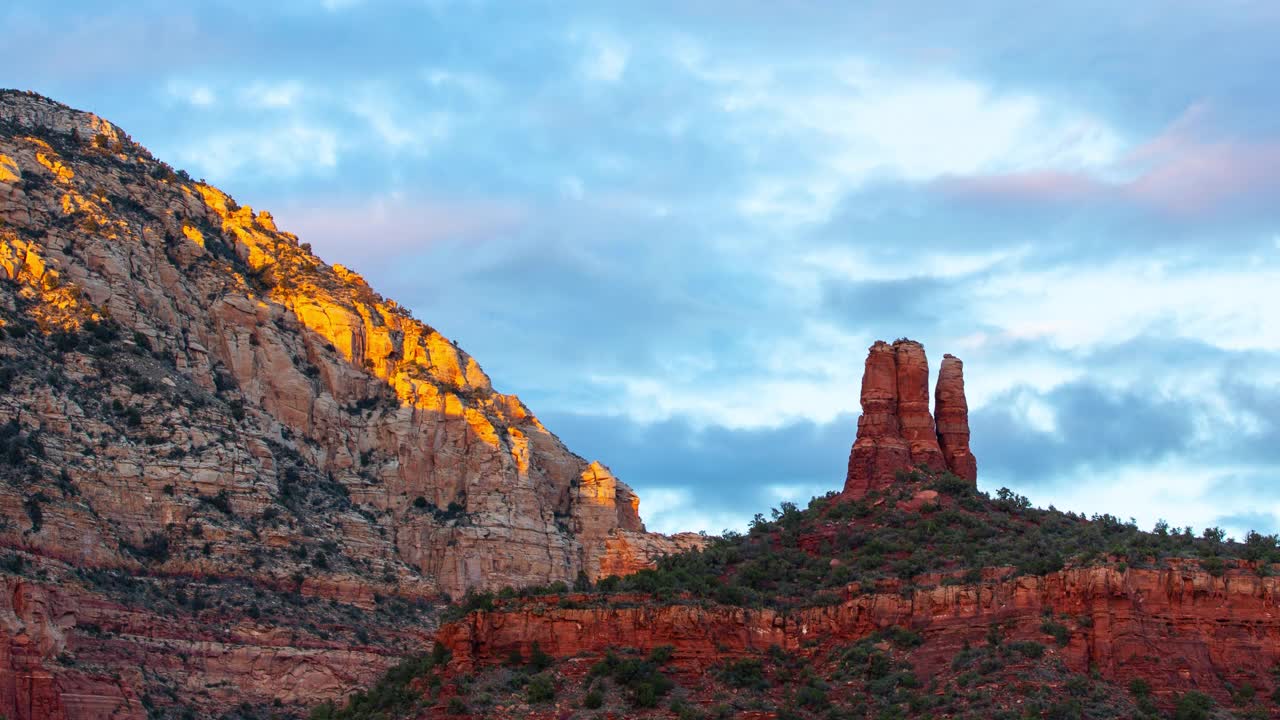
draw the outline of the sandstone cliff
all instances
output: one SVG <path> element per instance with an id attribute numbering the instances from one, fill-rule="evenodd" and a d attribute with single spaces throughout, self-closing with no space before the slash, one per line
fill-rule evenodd
<path id="1" fill-rule="evenodd" d="M 0 545 L 12 549 L 15 564 L 50 569 L 9 580 L 14 593 L 42 597 L 37 611 L 15 602 L 0 644 L 0 712 L 12 718 L 104 716 L 68 697 L 117 697 L 118 716 L 137 716 L 141 678 L 101 684 L 127 664 L 134 632 L 115 656 L 96 655 L 97 669 L 71 672 L 53 662 L 66 647 L 85 648 L 83 618 L 93 618 L 104 579 L 67 573 L 102 569 L 155 578 L 164 592 L 175 592 L 171 578 L 229 578 L 291 597 L 320 597 L 351 606 L 374 607 L 376 598 L 427 599 L 447 594 L 630 572 L 698 539 L 675 540 L 644 532 L 635 493 L 599 463 L 589 463 L 568 450 L 515 396 L 498 393 L 475 359 L 342 266 L 329 266 L 270 218 L 158 161 L 113 124 L 35 95 L 0 91 L 0 437 Z M 413 644 L 408 622 L 374 620 L 378 662 L 326 658 L 333 682 L 314 683 L 308 651 L 257 652 L 263 628 L 226 640 L 240 660 L 161 663 L 146 672 L 172 680 L 168 702 L 185 702 L 217 677 L 244 690 L 249 701 L 315 699 L 342 693 Z M 210 629 L 197 611 L 192 622 L 157 616 L 142 624 L 197 644 Z"/>
<path id="2" fill-rule="evenodd" d="M 1033 643 L 1046 647 L 1046 656 L 1076 674 L 1094 673 L 1121 688 L 1140 678 L 1166 701 L 1185 691 L 1198 689 L 1229 703 L 1229 688 L 1267 682 L 1267 670 L 1280 662 L 1280 619 L 1275 612 L 1280 582 L 1243 568 L 1215 578 L 1189 563 L 1157 569 L 1075 568 L 1037 577 L 1018 577 L 982 584 L 915 588 L 900 584 L 875 593 L 848 592 L 838 605 L 783 611 L 686 602 L 657 604 L 642 596 L 616 596 L 602 604 L 593 596 L 545 599 L 499 612 L 477 613 L 442 628 L 438 638 L 452 653 L 455 672 L 476 671 L 538 648 L 556 658 L 598 658 L 624 647 L 647 652 L 665 646 L 672 647 L 672 670 L 685 688 L 715 683 L 715 668 L 784 651 L 805 657 L 818 666 L 824 657 L 886 629 L 903 628 L 917 635 L 910 657 L 915 676 L 945 676 L 969 648 L 990 645 L 993 626 L 1005 646 Z"/>
<path id="3" fill-rule="evenodd" d="M 929 367 L 923 346 L 911 340 L 901 339 L 891 344 L 879 340 L 869 349 L 861 389 L 862 414 L 859 418 L 857 436 L 851 450 L 844 492 L 851 497 L 860 497 L 873 490 L 882 490 L 891 486 L 899 473 L 919 467 L 931 470 L 946 470 L 975 484 L 977 475 L 976 461 L 969 447 L 968 410 L 964 392 L 963 363 L 952 355 L 944 356 L 936 388 L 937 424 L 930 412 L 928 387 Z"/>

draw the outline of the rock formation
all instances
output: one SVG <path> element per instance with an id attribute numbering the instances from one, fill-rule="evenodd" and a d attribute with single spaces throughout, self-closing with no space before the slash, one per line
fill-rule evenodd
<path id="1" fill-rule="evenodd" d="M 1213 717 L 1275 717 L 1280 688 L 1280 625 L 1277 539 L 1252 533 L 1248 545 L 1131 529 L 1109 516 L 1086 519 L 1001 494 L 996 500 L 954 481 L 920 488 L 946 471 L 974 482 L 961 360 L 945 355 L 936 388 L 936 425 L 928 410 L 926 357 L 920 344 L 904 340 L 870 347 L 862 388 L 862 410 L 844 494 L 816 498 L 807 509 L 755 523 L 750 534 L 728 537 L 712 556 L 687 557 L 622 590 L 512 599 L 443 625 L 436 636 L 452 658 L 436 685 L 497 687 L 509 683 L 511 659 L 540 652 L 557 689 L 560 715 L 608 694 L 594 680 L 611 667 L 648 657 L 681 692 L 672 707 L 731 708 L 750 718 L 797 717 L 830 706 L 860 717 L 1079 717 L 1083 697 L 1096 717 L 1170 717 L 1182 700 L 1220 705 Z M 853 502 L 868 492 L 892 486 L 898 472 L 922 466 L 921 480 L 875 502 Z M 497 705 L 511 717 L 531 708 L 510 694 Z M 443 710 L 453 689 L 426 700 Z M 482 707 L 465 717 L 488 717 Z"/>
<path id="2" fill-rule="evenodd" d="M 4 566 L 27 593 L 52 597 L 50 617 L 0 608 L 0 690 L 0 713 L 12 718 L 104 716 L 63 702 L 90 684 L 136 710 L 138 697 L 164 686 L 163 696 L 213 706 L 228 699 L 203 689 L 218 681 L 243 690 L 244 701 L 310 701 L 344 692 L 414 645 L 416 614 L 368 613 L 353 621 L 340 610 L 271 612 L 277 604 L 323 597 L 347 608 L 417 608 L 442 596 L 632 570 L 698 540 L 645 533 L 634 492 L 602 466 L 572 454 L 517 397 L 497 392 L 475 359 L 342 266 L 326 264 L 272 219 L 158 161 L 115 125 L 36 95 L 0 90 L 0 547 L 11 551 Z M 166 638 L 166 658 L 140 676 L 133 655 L 153 652 L 116 632 Z M 96 646 L 117 648 L 71 670 L 55 658 L 66 648 L 87 650 L 86 632 L 100 632 Z M 105 607 L 129 617 L 86 631 L 81 623 Z M 213 635 L 224 649 L 218 660 L 200 658 Z M 327 648 L 323 663 L 287 643 Z M 126 593 L 112 579 L 115 571 L 134 577 Z M 248 602 L 261 614 L 242 628 Z M 66 642 L 34 642 L 37 631 Z"/>
<path id="3" fill-rule="evenodd" d="M 879 340 L 869 348 L 861 389 L 862 414 L 859 419 L 857 437 L 851 450 L 844 492 L 850 497 L 860 497 L 873 490 L 883 489 L 893 484 L 899 472 L 922 466 L 932 470 L 948 470 L 972 482 L 976 482 L 976 461 L 969 449 L 969 433 L 961 361 L 953 356 L 945 355 L 936 389 L 938 424 L 930 413 L 928 388 L 929 370 L 923 345 L 915 341 L 900 339 L 891 344 Z"/>
<path id="4" fill-rule="evenodd" d="M 942 469 L 945 465 L 930 407 L 928 386 L 929 378 L 929 367 L 923 346 L 916 342 L 907 340 L 898 340 L 893 345 L 897 377 L 898 414 L 903 436 L 907 444 L 912 466 L 921 465 L 935 469 Z"/>
<path id="5" fill-rule="evenodd" d="M 972 483 L 976 483 L 977 473 L 976 460 L 969 447 L 970 434 L 968 422 L 968 408 L 964 389 L 963 362 L 951 354 L 945 354 L 941 364 L 935 392 L 935 406 L 938 441 L 947 467 L 952 473 Z"/>
<path id="6" fill-rule="evenodd" d="M 978 585 L 941 585 L 916 589 L 891 582 L 874 593 L 850 593 L 841 604 L 782 612 L 719 605 L 657 604 L 642 596 L 617 598 L 615 603 L 593 606 L 593 597 L 548 598 L 509 612 L 477 613 L 441 628 L 438 635 L 462 670 L 504 662 L 515 649 L 527 654 L 534 643 L 555 657 L 593 658 L 614 647 L 647 650 L 670 645 L 691 686 L 705 676 L 705 669 L 727 661 L 766 656 L 774 646 L 817 659 L 888 626 L 907 627 L 921 636 L 921 646 L 912 654 L 915 674 L 928 678 L 947 670 L 965 648 L 986 646 L 992 627 L 1000 627 L 1004 642 L 1046 643 L 1052 656 L 1076 673 L 1095 673 L 1124 687 L 1133 678 L 1145 679 L 1157 695 L 1169 698 L 1176 692 L 1197 689 L 1227 700 L 1231 685 L 1261 684 L 1280 658 L 1280 618 L 1275 617 L 1273 600 L 1280 591 L 1280 578 L 1262 577 L 1242 566 L 1217 579 L 1189 562 L 1164 568 L 1120 570 L 1113 567 L 1074 568 L 1046 575 L 1003 579 Z M 1046 635 L 1046 618 L 1063 618 L 1062 640 L 1056 643 Z"/>

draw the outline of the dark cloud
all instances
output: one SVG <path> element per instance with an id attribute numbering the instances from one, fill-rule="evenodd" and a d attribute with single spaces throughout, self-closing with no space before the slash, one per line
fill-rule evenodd
<path id="1" fill-rule="evenodd" d="M 1215 523 L 1219 526 L 1230 528 L 1246 528 L 1262 533 L 1275 533 L 1280 526 L 1280 522 L 1275 514 L 1264 512 L 1244 512 L 1220 516 Z M 1243 532 L 1235 539 L 1244 540 Z"/>
<path id="2" fill-rule="evenodd" d="M 543 414 L 542 420 L 580 454 L 606 462 L 617 475 L 641 492 L 661 488 L 688 489 L 696 506 L 741 513 L 749 516 L 779 502 L 768 486 L 815 487 L 819 493 L 843 488 L 850 447 L 856 434 L 856 417 L 848 414 L 826 424 L 799 422 L 772 429 L 740 430 L 712 427 L 699 429 L 680 419 L 650 424 L 636 423 L 621 417 L 562 413 Z"/>
<path id="3" fill-rule="evenodd" d="M 1055 477 L 1080 467 L 1104 468 L 1138 462 L 1151 462 L 1191 448 L 1194 440 L 1195 407 L 1190 400 L 1165 398 L 1133 390 L 1113 390 L 1088 382 L 1072 382 L 1042 393 L 1025 387 L 995 397 L 971 415 L 973 442 L 983 476 L 1023 486 L 1052 482 Z M 1041 430 L 1021 410 L 1033 401 L 1047 408 L 1055 426 L 1052 431 Z"/>
<path id="4" fill-rule="evenodd" d="M 913 337 L 924 337 L 935 333 L 942 327 L 955 320 L 947 316 L 946 308 L 958 306 L 953 297 L 964 292 L 965 280 L 924 276 L 882 280 L 848 281 L 828 279 L 823 282 L 824 295 L 823 310 L 825 315 L 858 332 L 864 332 L 878 338 L 894 338 L 909 330 Z"/>
<path id="5" fill-rule="evenodd" d="M 811 234 L 814 244 L 868 248 L 886 258 L 900 258 L 908 267 L 911 259 L 935 253 L 1016 253 L 1018 267 L 1030 269 L 1098 265 L 1114 259 L 1151 257 L 1152 252 L 1164 252 L 1175 258 L 1191 256 L 1214 263 L 1238 262 L 1244 256 L 1273 250 L 1273 229 L 1280 215 L 1273 202 L 1259 202 L 1267 187 L 1249 184 L 1240 190 L 1248 195 L 1222 203 L 1211 212 L 1188 214 L 1136 201 L 1119 189 L 1059 198 L 964 190 L 965 184 L 981 182 L 983 178 L 950 178 L 923 184 L 883 181 L 855 190 L 841 199 L 831 217 Z"/>

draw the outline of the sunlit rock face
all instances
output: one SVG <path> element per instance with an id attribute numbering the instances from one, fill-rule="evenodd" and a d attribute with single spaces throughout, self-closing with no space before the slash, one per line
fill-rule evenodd
<path id="1" fill-rule="evenodd" d="M 0 544 L 71 568 L 121 568 L 143 577 L 229 577 L 352 606 L 375 605 L 373 598 L 421 599 L 639 569 L 676 544 L 643 531 L 636 494 L 603 466 L 573 455 L 515 396 L 498 393 L 475 359 L 342 266 L 327 265 L 265 213 L 238 204 L 219 190 L 176 174 L 110 123 L 35 95 L 0 91 L 0 421 L 12 461 L 0 467 Z M 345 692 L 381 667 L 366 658 L 357 673 L 332 668 L 328 684 L 299 668 L 315 659 L 275 652 L 261 691 L 291 701 Z M 8 672 L 48 673 L 49 654 L 25 644 Z M 366 643 L 375 657 L 395 655 L 411 633 L 389 631 Z M 274 630 L 256 630 L 239 637 L 251 657 Z M 250 658 L 225 672 L 262 672 L 263 662 Z M 75 602 L 65 601 L 62 621 L 76 635 Z M 195 638 L 206 631 L 196 617 L 176 624 Z M 13 620 L 0 627 L 16 643 L 25 625 Z M 13 707 L 0 695 L 0 714 L 24 718 Z M 88 588 L 58 598 L 96 597 Z M 118 694 L 126 699 L 138 689 L 125 682 Z M 195 688 L 198 680 L 184 675 L 176 684 Z M 0 651 L 0 687 L 9 680 Z M 65 709 L 68 717 L 100 717 Z"/>
<path id="2" fill-rule="evenodd" d="M 935 391 L 937 423 L 930 412 L 928 388 L 929 370 L 924 347 L 917 342 L 901 338 L 891 344 L 879 340 L 869 348 L 861 389 L 862 414 L 859 419 L 857 436 L 851 451 L 844 492 L 851 497 L 861 497 L 873 490 L 881 490 L 892 485 L 900 472 L 923 466 L 932 470 L 948 470 L 969 481 L 976 482 L 976 461 L 969 447 L 969 430 L 961 360 L 949 354 L 944 357 Z"/>

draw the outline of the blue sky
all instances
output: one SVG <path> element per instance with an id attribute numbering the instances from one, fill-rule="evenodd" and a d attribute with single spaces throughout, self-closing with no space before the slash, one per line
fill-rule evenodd
<path id="1" fill-rule="evenodd" d="M 1198 527 L 1280 530 L 1280 89 L 1272 77 L 1280 62 L 1280 3 L 1236 0 L 1030 4 L 980 1 L 947 13 L 935 3 L 699 2 L 670 3 L 287 0 L 277 3 L 10 3 L 2 10 L 0 85 L 35 90 L 111 119 L 160 156 L 274 216 L 330 261 L 349 265 L 477 356 L 501 389 L 518 393 L 577 453 L 602 460 L 639 490 L 649 527 L 666 530 L 735 528 L 771 505 L 840 487 L 858 412 L 858 386 L 866 349 L 876 338 L 924 341 L 935 367 L 945 351 L 964 358 L 981 488 L 1012 487 L 1041 505 Z"/>

